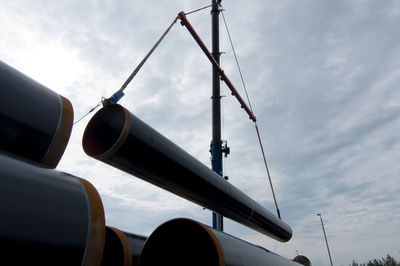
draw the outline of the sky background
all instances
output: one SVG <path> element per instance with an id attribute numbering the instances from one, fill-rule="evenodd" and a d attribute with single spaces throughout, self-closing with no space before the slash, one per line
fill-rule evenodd
<path id="1" fill-rule="evenodd" d="M 400 5 L 399 1 L 257 0 L 253 1 L 223 0 L 222 4 L 261 133 L 282 218 L 293 228 L 293 238 L 287 243 L 279 243 L 263 235 L 229 220 L 225 220 L 226 232 L 292 259 L 297 253 L 307 255 L 314 265 L 330 265 L 318 213 L 322 213 L 334 265 L 348 265 L 354 260 L 362 262 L 392 254 L 398 261 L 400 257 L 400 105 Z M 51 89 L 68 98 L 74 106 L 75 120 L 83 115 L 104 97 L 110 97 L 121 85 L 174 18 L 179 11 L 188 11 L 207 5 L 210 1 L 110 1 L 21 1 L 3 0 L 0 7 L 0 59 Z M 119 103 L 205 164 L 210 165 L 209 145 L 211 138 L 211 66 L 184 27 L 177 23 L 126 90 L 126 95 Z M 211 225 L 210 211 L 86 156 L 81 147 L 82 134 L 93 113 L 74 126 L 69 144 L 57 169 L 88 179 L 98 189 L 104 205 L 107 224 L 133 233 L 148 235 L 159 225 L 172 218 L 187 217 Z M 275 214 L 275 207 L 253 124 L 223 84 L 223 135 L 231 149 L 231 154 L 224 162 L 224 170 L 231 183 Z M 225 30 L 221 21 L 222 68 L 244 97 L 243 91 Z M 206 44 L 210 46 L 211 19 L 209 9 L 187 16 Z"/>

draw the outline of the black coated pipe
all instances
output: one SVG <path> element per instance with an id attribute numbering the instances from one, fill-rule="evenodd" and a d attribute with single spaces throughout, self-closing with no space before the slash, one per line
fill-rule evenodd
<path id="1" fill-rule="evenodd" d="M 1 123 L 0 132 L 0 149 L 36 162 L 51 168 L 55 168 L 60 160 L 68 142 L 72 128 L 73 118 L 73 109 L 69 100 L 38 83 L 15 69 L 0 61 L 0 119 Z"/>
<path id="2" fill-rule="evenodd" d="M 298 255 L 292 260 L 296 262 L 297 262 L 302 265 L 307 266 L 312 266 L 312 265 L 310 261 L 306 256 L 302 255 Z"/>
<path id="3" fill-rule="evenodd" d="M 105 221 L 102 203 L 99 195 L 94 187 L 87 181 L 62 172 L 37 166 L 5 155 L 0 152 L 0 239 L 1 261 L 11 265 L 100 265 L 104 245 L 105 231 Z"/>
<path id="4" fill-rule="evenodd" d="M 144 246 L 139 259 L 139 266 L 156 265 L 195 265 L 220 266 L 224 265 L 247 266 L 263 266 L 267 265 L 282 266 L 299 266 L 299 264 L 253 244 L 216 230 L 198 222 L 189 219 L 179 218 L 167 222 L 158 227 L 149 237 Z"/>
<path id="5" fill-rule="evenodd" d="M 105 244 L 102 262 L 101 266 L 137 266 L 138 264 L 139 255 L 147 238 L 147 237 L 142 236 L 121 231 L 117 228 L 106 226 L 106 235 Z"/>
<path id="6" fill-rule="evenodd" d="M 111 104 L 98 111 L 90 121 L 84 133 L 83 140 L 83 149 L 88 155 L 129 173 L 209 209 L 213 210 L 231 219 L 280 241 L 288 241 L 292 236 L 291 228 L 285 223 L 214 172 L 129 112 L 119 104 Z"/>
<path id="7" fill-rule="evenodd" d="M 146 240 L 147 240 L 147 237 L 130 233 L 124 231 L 120 231 L 123 233 L 127 240 L 131 251 L 132 257 L 132 264 L 133 266 L 137 266 L 138 264 L 139 256 L 141 252 Z"/>

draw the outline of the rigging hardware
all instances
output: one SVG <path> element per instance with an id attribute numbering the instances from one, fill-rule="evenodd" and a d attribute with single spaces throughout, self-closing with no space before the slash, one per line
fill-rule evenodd
<path id="1" fill-rule="evenodd" d="M 230 153 L 230 147 L 227 146 L 227 140 L 222 140 L 222 154 L 223 152 L 225 159 Z"/>
<path id="2" fill-rule="evenodd" d="M 253 111 L 248 93 L 246 86 L 240 66 L 233 43 L 224 14 L 221 12 L 224 23 L 228 37 L 230 44 L 240 76 L 243 87 L 245 92 L 249 107 L 252 113 L 253 113 Z M 269 182 L 274 200 L 275 205 L 278 217 L 281 219 L 280 210 L 279 210 L 275 194 L 272 183 L 272 181 L 267 162 L 261 138 L 259 131 L 258 125 L 256 121 L 254 121 L 256 131 L 259 143 L 263 158 L 264 164 L 266 169 Z"/>

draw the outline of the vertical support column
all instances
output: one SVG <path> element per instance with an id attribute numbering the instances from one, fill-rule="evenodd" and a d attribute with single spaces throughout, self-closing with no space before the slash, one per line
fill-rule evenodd
<path id="1" fill-rule="evenodd" d="M 223 175 L 222 168 L 222 152 L 221 129 L 221 108 L 220 81 L 220 77 L 217 69 L 213 64 L 212 69 L 212 138 L 210 150 L 211 152 L 211 158 L 212 170 L 219 174 L 222 178 Z M 213 4 L 211 13 L 212 19 L 212 55 L 215 60 L 219 65 L 220 62 L 219 39 L 219 12 L 220 14 L 219 4 L 222 0 L 212 0 L 212 4 Z M 213 228 L 223 232 L 223 218 L 220 214 L 213 212 Z"/>

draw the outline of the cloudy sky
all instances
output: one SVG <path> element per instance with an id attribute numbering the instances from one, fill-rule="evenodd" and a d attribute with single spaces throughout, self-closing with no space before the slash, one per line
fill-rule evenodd
<path id="1" fill-rule="evenodd" d="M 400 178 L 400 30 L 400 5 L 399 1 L 257 0 L 253 1 L 223 0 L 222 4 L 261 132 L 282 218 L 293 228 L 293 238 L 287 243 L 279 243 L 229 220 L 224 223 L 227 232 L 292 259 L 298 252 L 309 257 L 314 265 L 328 265 L 329 261 L 318 213 L 323 216 L 334 265 L 349 265 L 353 259 L 362 262 L 389 254 L 400 259 Z M 72 101 L 76 120 L 98 103 L 102 96 L 109 97 L 116 91 L 180 10 L 188 11 L 207 5 L 210 1 L 113 1 L 109 0 L 73 1 L 25 1 L 3 0 L 0 9 L 0 59 Z M 209 145 L 211 138 L 211 66 L 184 28 L 177 24 L 126 90 L 126 96 L 119 102 L 133 113 L 205 164 L 210 165 Z M 69 145 L 57 169 L 88 179 L 96 186 L 103 200 L 108 224 L 133 233 L 148 235 L 161 223 L 176 217 L 189 217 L 211 225 L 211 213 L 207 210 L 86 156 L 81 147 L 82 134 L 92 114 L 74 126 Z M 274 213 L 274 205 L 253 124 L 223 84 L 223 138 L 227 140 L 232 153 L 224 162 L 224 170 L 230 182 Z M 243 91 L 225 30 L 221 28 L 222 67 L 244 97 Z M 206 44 L 210 44 L 210 12 L 206 10 L 187 16 Z"/>

